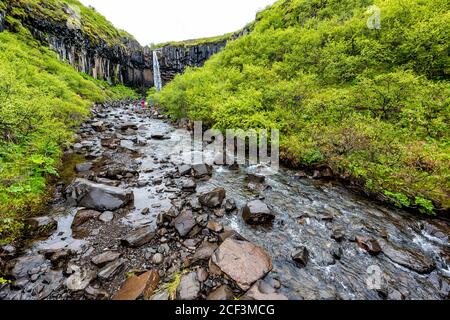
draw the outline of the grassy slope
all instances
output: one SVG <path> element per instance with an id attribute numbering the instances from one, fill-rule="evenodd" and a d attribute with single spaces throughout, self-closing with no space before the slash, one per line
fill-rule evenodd
<path id="1" fill-rule="evenodd" d="M 282 133 L 281 142 L 282 156 L 298 166 L 312 167 L 327 164 L 339 175 L 359 181 L 366 190 L 381 195 L 398 206 L 412 207 L 429 214 L 435 213 L 437 208 L 449 209 L 450 203 L 449 85 L 449 57 L 450 13 L 448 1 L 442 0 L 380 0 L 375 2 L 381 9 L 381 30 L 370 29 L 365 25 L 369 15 L 366 10 L 374 1 L 354 0 L 291 0 L 277 2 L 273 7 L 260 13 L 252 33 L 235 41 L 229 42 L 224 50 L 210 59 L 203 68 L 189 69 L 164 88 L 155 98 L 173 118 L 188 117 L 192 119 L 200 119 L 217 128 L 279 128 Z"/>
<path id="2" fill-rule="evenodd" d="M 48 178 L 58 175 L 63 148 L 70 144 L 74 129 L 89 113 L 89 108 L 93 102 L 101 103 L 111 99 L 116 100 L 128 97 L 136 97 L 136 92 L 123 86 L 110 87 L 106 82 L 93 79 L 86 75 L 78 73 L 70 66 L 59 61 L 54 53 L 33 39 L 26 29 L 22 27 L 18 21 L 13 21 L 19 33 L 4 32 L 0 34 L 0 243 L 10 241 L 20 234 L 23 227 L 22 218 L 39 212 L 43 207 L 48 192 L 47 185 Z"/>

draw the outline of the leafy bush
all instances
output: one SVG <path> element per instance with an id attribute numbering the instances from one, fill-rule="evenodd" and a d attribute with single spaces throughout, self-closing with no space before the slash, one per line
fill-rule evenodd
<path id="1" fill-rule="evenodd" d="M 224 50 L 212 57 L 203 68 L 189 68 L 153 96 L 172 118 L 188 117 L 194 120 L 201 120 L 217 128 L 277 128 L 281 130 L 281 155 L 295 165 L 310 167 L 327 164 L 339 175 L 359 180 L 370 192 L 390 195 L 389 199 L 399 206 L 418 207 L 423 213 L 432 213 L 435 208 L 449 209 L 450 205 L 450 149 L 448 125 L 450 121 L 449 104 L 450 100 L 449 73 L 450 13 L 448 0 L 421 1 L 373 0 L 282 0 L 258 14 L 251 33 L 227 44 Z M 374 3 L 381 9 L 381 29 L 369 29 L 366 24 L 369 14 L 366 9 Z"/>

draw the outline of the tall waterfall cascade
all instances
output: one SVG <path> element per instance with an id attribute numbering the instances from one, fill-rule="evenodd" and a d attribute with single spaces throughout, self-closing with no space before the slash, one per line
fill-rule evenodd
<path id="1" fill-rule="evenodd" d="M 158 62 L 157 50 L 153 51 L 153 65 L 154 83 L 157 92 L 161 91 L 162 87 L 162 81 L 161 77 L 159 61 Z"/>

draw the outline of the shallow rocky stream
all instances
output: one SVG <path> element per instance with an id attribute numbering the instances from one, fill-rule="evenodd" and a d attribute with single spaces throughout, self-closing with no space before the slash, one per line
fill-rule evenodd
<path id="1" fill-rule="evenodd" d="M 449 299 L 450 269 L 449 222 L 441 219 L 429 219 L 376 204 L 349 191 L 339 183 L 312 178 L 294 170 L 282 169 L 277 173 L 266 174 L 257 167 L 187 165 L 183 146 L 189 145 L 190 132 L 176 128 L 154 110 L 142 110 L 130 104 L 113 104 L 106 106 L 98 106 L 93 110 L 94 118 L 82 125 L 77 135 L 77 142 L 67 154 L 66 167 L 57 188 L 47 216 L 28 219 L 30 234 L 40 235 L 23 249 L 10 245 L 0 248 L 0 255 L 10 282 L 0 286 L 0 299 L 170 299 L 283 299 Z"/>

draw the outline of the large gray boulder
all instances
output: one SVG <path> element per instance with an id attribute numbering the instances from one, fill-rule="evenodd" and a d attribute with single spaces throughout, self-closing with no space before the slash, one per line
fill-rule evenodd
<path id="1" fill-rule="evenodd" d="M 66 195 L 69 205 L 75 205 L 91 209 L 103 211 L 114 211 L 126 205 L 134 199 L 134 195 L 132 191 L 116 187 L 99 184 L 78 177 L 66 190 Z"/>
<path id="2" fill-rule="evenodd" d="M 261 248 L 247 241 L 242 241 L 234 239 L 228 238 L 221 245 L 214 253 L 211 257 L 211 261 L 224 273 L 234 280 L 242 290 L 248 290 L 254 282 L 264 277 L 268 272 L 272 270 L 272 261 L 268 254 Z"/>

